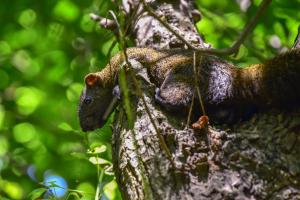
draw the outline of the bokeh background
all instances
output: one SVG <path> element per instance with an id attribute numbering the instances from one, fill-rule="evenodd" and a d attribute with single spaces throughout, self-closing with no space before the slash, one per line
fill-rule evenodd
<path id="1" fill-rule="evenodd" d="M 0 199 L 35 199 L 40 196 L 55 199 L 94 199 L 96 195 L 102 199 L 121 199 L 117 184 L 111 169 L 111 132 L 108 122 L 102 129 L 86 134 L 80 131 L 77 116 L 77 104 L 83 84 L 83 76 L 89 72 L 99 70 L 107 63 L 109 48 L 115 39 L 112 33 L 97 26 L 89 17 L 89 13 L 93 12 L 105 17 L 110 9 L 118 15 L 118 3 L 107 0 L 53 0 L 49 1 L 27 0 L 0 0 L 0 139 Z M 291 47 L 297 34 L 297 28 L 300 21 L 300 0 L 288 1 L 275 0 L 261 19 L 257 27 L 244 43 L 238 54 L 229 58 L 233 62 L 243 66 L 259 62 Z M 202 0 L 196 1 L 204 18 L 196 25 L 206 41 L 216 48 L 222 48 L 227 47 L 235 40 L 249 18 L 254 15 L 261 0 L 226 0 L 222 1 Z M 118 52 L 118 46 L 114 46 L 113 53 Z"/>

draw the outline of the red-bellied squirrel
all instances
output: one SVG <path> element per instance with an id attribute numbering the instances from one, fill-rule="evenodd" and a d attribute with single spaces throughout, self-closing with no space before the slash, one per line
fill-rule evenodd
<path id="1" fill-rule="evenodd" d="M 280 54 L 262 64 L 258 64 L 243 68 L 236 67 L 232 64 L 212 55 L 196 53 L 196 66 L 199 71 L 198 76 L 200 89 L 205 107 L 210 120 L 222 123 L 231 123 L 246 116 L 250 111 L 272 107 L 292 107 L 300 104 L 300 49 L 293 49 L 285 53 Z M 129 60 L 135 60 L 141 63 L 146 69 L 157 88 L 155 96 L 156 101 L 164 108 L 170 111 L 187 110 L 191 103 L 195 87 L 193 61 L 193 51 L 189 50 L 157 50 L 149 48 L 127 48 L 126 53 Z M 122 52 L 113 57 L 107 65 L 102 71 L 88 74 L 85 78 L 85 86 L 80 98 L 79 109 L 79 118 L 81 127 L 83 131 L 93 130 L 102 126 L 105 122 L 106 118 L 104 114 L 107 108 L 114 97 L 112 92 L 115 86 L 118 85 L 118 76 L 121 64 L 125 61 Z"/>

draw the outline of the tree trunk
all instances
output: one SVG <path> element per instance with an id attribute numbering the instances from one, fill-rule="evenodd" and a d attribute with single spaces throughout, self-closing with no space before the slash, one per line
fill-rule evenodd
<path id="1" fill-rule="evenodd" d="M 154 101 L 155 87 L 146 80 L 147 73 L 138 75 L 146 104 L 172 155 L 174 163 L 170 162 L 167 155 L 163 149 L 153 125 L 147 113 L 142 99 L 132 95 L 131 102 L 135 119 L 133 131 L 128 128 L 125 112 L 120 105 L 116 114 L 112 141 L 114 166 L 118 183 L 120 187 L 123 199 L 220 199 L 300 199 L 300 148 L 296 147 L 300 145 L 300 111 L 282 113 L 274 110 L 267 113 L 256 114 L 251 120 L 237 124 L 230 129 L 223 127 L 216 128 L 209 126 L 208 130 L 194 130 L 186 127 L 187 116 L 175 116 L 163 110 Z M 192 2 L 187 0 L 167 1 L 163 2 L 156 0 L 150 4 L 155 13 L 162 17 L 181 35 L 189 42 L 200 47 L 208 47 L 197 32 L 193 22 L 199 16 L 193 8 Z M 184 44 L 152 17 L 139 9 L 132 21 L 127 22 L 132 24 L 133 35 L 137 47 L 150 47 L 158 49 L 181 48 L 186 48 Z M 123 5 L 128 15 L 135 13 L 138 2 L 123 0 Z"/>

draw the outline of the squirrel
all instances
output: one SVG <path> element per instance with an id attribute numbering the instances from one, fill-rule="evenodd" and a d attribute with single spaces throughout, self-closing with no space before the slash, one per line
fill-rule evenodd
<path id="1" fill-rule="evenodd" d="M 158 89 L 156 90 L 155 99 L 163 108 L 169 111 L 188 110 L 192 100 L 195 88 L 195 83 L 194 60 L 197 68 L 198 84 L 207 113 L 211 121 L 218 123 L 232 123 L 240 119 L 244 119 L 258 110 L 273 107 L 291 107 L 298 106 L 300 102 L 300 49 L 293 49 L 285 53 L 278 55 L 262 64 L 257 64 L 244 68 L 239 68 L 230 63 L 212 55 L 200 53 L 196 53 L 195 61 L 193 57 L 194 52 L 191 50 L 173 49 L 175 50 L 157 50 L 149 48 L 127 48 L 126 53 L 129 60 L 135 60 L 141 63 L 146 69 L 151 79 Z M 89 131 L 103 126 L 107 117 L 106 111 L 114 97 L 115 86 L 118 85 L 118 75 L 121 64 L 125 62 L 123 53 L 117 53 L 102 71 L 88 74 L 85 78 L 85 85 L 80 98 L 78 113 L 81 127 L 83 131 Z"/>

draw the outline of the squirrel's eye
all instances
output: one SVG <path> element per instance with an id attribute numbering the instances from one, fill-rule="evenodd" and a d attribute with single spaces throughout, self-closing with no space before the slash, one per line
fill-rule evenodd
<path id="1" fill-rule="evenodd" d="M 84 103 L 87 105 L 88 105 L 92 102 L 92 98 L 91 97 L 87 97 L 84 99 Z"/>

